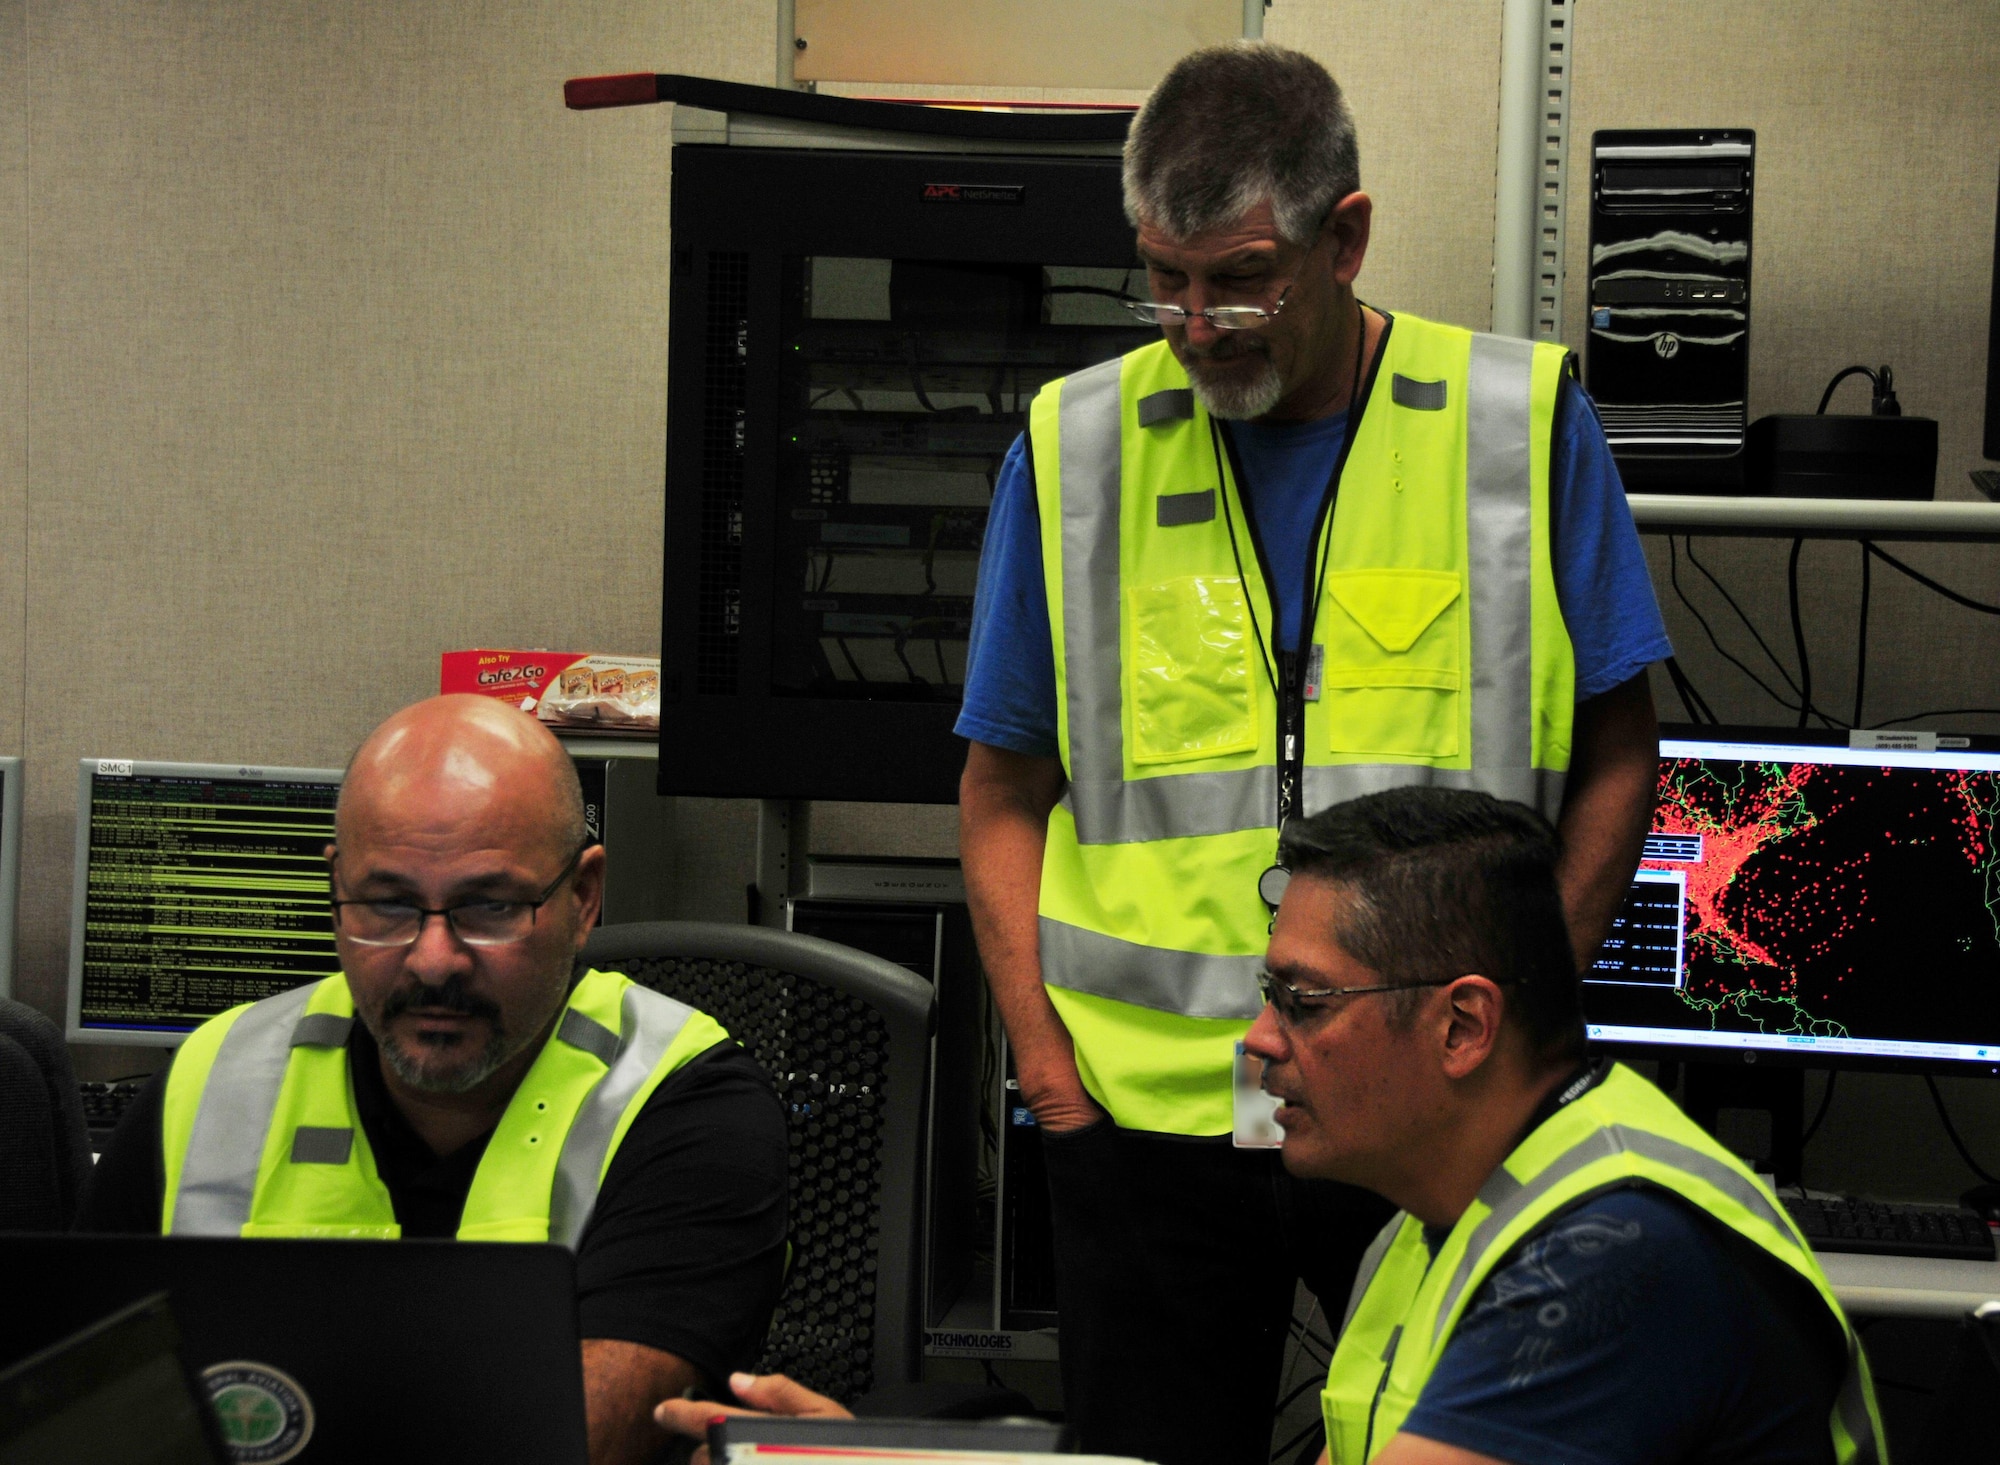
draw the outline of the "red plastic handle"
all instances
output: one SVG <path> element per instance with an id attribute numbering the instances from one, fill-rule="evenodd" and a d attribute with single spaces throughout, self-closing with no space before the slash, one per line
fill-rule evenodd
<path id="1" fill-rule="evenodd" d="M 564 83 L 565 106 L 573 110 L 581 110 L 649 104 L 659 101 L 657 79 L 655 73 L 633 73 L 572 79 Z"/>

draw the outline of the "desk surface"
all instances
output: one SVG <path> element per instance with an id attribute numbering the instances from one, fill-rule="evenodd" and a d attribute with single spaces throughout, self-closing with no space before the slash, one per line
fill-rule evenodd
<path id="1" fill-rule="evenodd" d="M 1959 1318 L 1986 1301 L 2000 1299 L 2000 1261 L 1976 1261 L 1829 1253 L 1816 1254 L 1842 1305 L 1851 1313 L 1866 1316 Z"/>
<path id="2" fill-rule="evenodd" d="M 1707 535 L 1976 542 L 2000 542 L 2000 503 L 1977 501 L 1942 501 L 1859 500 L 1634 493 L 1627 496 L 1636 524 L 1642 533 L 1693 533 Z"/>

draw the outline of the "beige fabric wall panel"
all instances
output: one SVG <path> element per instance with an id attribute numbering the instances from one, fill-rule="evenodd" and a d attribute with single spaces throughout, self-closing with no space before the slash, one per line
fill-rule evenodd
<path id="1" fill-rule="evenodd" d="M 664 428 L 669 108 L 571 114 L 559 91 L 567 76 L 646 68 L 768 80 L 774 23 L 769 4 L 353 3 L 28 3 L 29 218 L 27 687 L 31 799 L 20 991 L 53 1012 L 65 966 L 75 758 L 85 755 L 331 765 L 386 711 L 434 689 L 440 649 L 486 643 L 640 651 L 656 648 Z"/>
<path id="2" fill-rule="evenodd" d="M 28 167 L 27 0 L 0 0 L 0 754 L 18 754 L 21 745 L 24 660 L 23 619 L 28 442 L 25 423 L 28 382 L 26 327 L 28 304 L 27 198 Z"/>
<path id="3" fill-rule="evenodd" d="M 1357 125 L 1363 187 L 1375 202 L 1373 238 L 1358 290 L 1371 303 L 1481 330 L 1491 325 L 1491 274 L 1498 111 L 1499 0 L 1407 0 L 1393 5 L 1358 0 L 1277 0 L 1266 15 L 1265 37 L 1310 53 L 1328 67 L 1346 94 Z"/>
<path id="4" fill-rule="evenodd" d="M 1565 327 L 1573 345 L 1584 338 L 1590 133 L 1612 127 L 1731 126 L 1757 129 L 1750 414 L 1812 411 L 1834 370 L 1854 362 L 1894 364 L 1904 409 L 1940 420 L 1940 497 L 1971 497 L 1965 470 L 1977 466 L 2000 145 L 2000 7 L 1987 0 L 1945 0 L 1924 6 L 1883 6 L 1863 0 L 1683 0 L 1648 4 L 1575 0 Z M 1866 411 L 1866 384 L 1844 383 L 1838 405 Z"/>

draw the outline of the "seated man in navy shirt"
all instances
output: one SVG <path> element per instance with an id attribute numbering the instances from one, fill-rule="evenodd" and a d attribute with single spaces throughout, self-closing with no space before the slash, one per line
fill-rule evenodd
<path id="1" fill-rule="evenodd" d="M 1333 1465 L 1670 1465 L 1814 1465 L 1883 1459 L 1881 1424 L 1860 1347 L 1814 1258 L 1767 1187 L 1633 1071 L 1586 1060 L 1576 972 L 1556 883 L 1554 832 L 1532 810 L 1471 791 L 1407 787 L 1350 801 L 1288 827 L 1282 850 L 1291 871 L 1267 953 L 1267 1004 L 1245 1042 L 1266 1063 L 1265 1088 L 1282 1099 L 1283 1163 L 1295 1175 L 1367 1186 L 1402 1207 L 1364 1258 L 1331 1365 L 1323 1404 Z M 731 1379 L 737 1398 L 775 1413 L 837 1415 L 839 1407 L 781 1377 Z M 1212 1434 L 1228 1401 L 1213 1393 L 1185 1398 L 1167 1423 Z M 664 1428 L 699 1437 L 719 1406 L 670 1399 L 655 1414 Z"/>
<path id="2" fill-rule="evenodd" d="M 1267 954 L 1267 1005 L 1246 1039 L 1281 1107 L 1284 1164 L 1292 1174 L 1361 1184 L 1402 1207 L 1362 1262 L 1322 1399 L 1332 1461 L 1420 1465 L 1880 1460 L 1882 1432 L 1860 1347 L 1811 1252 L 1769 1190 L 1658 1090 L 1623 1065 L 1587 1062 L 1575 968 L 1556 887 L 1554 832 L 1531 810 L 1468 791 L 1407 787 L 1353 801 L 1288 827 L 1281 847 L 1291 872 Z"/>

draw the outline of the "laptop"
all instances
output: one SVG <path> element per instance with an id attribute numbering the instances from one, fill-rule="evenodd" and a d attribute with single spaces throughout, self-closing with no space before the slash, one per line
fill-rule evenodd
<path id="1" fill-rule="evenodd" d="M 165 1294 L 153 1294 L 0 1372 L 0 1465 L 64 1465 L 84 1461 L 144 1461 L 151 1465 L 221 1465 L 224 1455 L 215 1416 L 199 1401 L 195 1384 L 179 1354 L 179 1335 Z"/>
<path id="2" fill-rule="evenodd" d="M 214 1406 L 231 1459 L 277 1465 L 403 1457 L 438 1465 L 519 1459 L 554 1465 L 588 1465 L 573 1257 L 563 1246 L 442 1241 L 253 1240 L 91 1236 L 0 1236 L 0 1272 L 7 1304 L 0 1308 L 0 1368 L 26 1357 L 154 1293 L 167 1293 L 181 1336 L 180 1354 Z"/>

